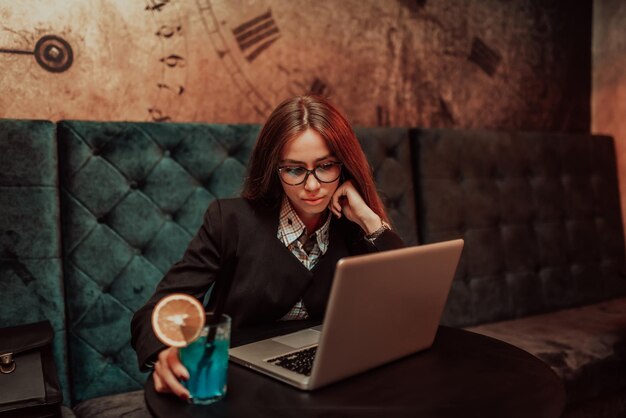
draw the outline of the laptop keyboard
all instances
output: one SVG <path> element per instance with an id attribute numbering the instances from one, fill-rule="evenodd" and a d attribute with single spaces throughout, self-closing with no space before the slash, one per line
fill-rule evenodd
<path id="1" fill-rule="evenodd" d="M 267 362 L 287 369 L 306 376 L 310 376 L 312 370 L 313 362 L 317 350 L 317 346 L 315 346 L 298 351 L 266 360 Z"/>

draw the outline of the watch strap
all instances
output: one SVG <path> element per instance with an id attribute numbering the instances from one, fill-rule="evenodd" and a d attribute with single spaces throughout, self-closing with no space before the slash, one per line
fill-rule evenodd
<path id="1" fill-rule="evenodd" d="M 389 224 L 383 220 L 382 223 L 381 227 L 376 230 L 370 234 L 366 235 L 366 239 L 373 243 L 374 239 L 375 240 L 387 230 L 390 230 L 391 228 Z"/>

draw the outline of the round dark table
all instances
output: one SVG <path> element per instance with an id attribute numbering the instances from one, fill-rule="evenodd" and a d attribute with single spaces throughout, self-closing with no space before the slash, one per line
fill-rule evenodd
<path id="1" fill-rule="evenodd" d="M 351 417 L 399 417 L 558 418 L 565 406 L 565 393 L 561 380 L 546 364 L 530 354 L 516 347 L 495 339 L 467 331 L 441 326 L 432 348 L 312 392 L 302 391 L 231 362 L 228 374 L 228 392 L 226 398 L 212 405 L 204 406 L 187 404 L 172 395 L 157 394 L 150 376 L 145 385 L 145 399 L 150 412 L 157 417 L 313 417 L 328 418 Z M 261 329 L 233 334 L 233 346 L 291 331 L 295 327 L 291 324 L 279 328 Z"/>

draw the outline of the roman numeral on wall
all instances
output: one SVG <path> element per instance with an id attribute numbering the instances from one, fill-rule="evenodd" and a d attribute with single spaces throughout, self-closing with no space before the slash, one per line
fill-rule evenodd
<path id="1" fill-rule="evenodd" d="M 474 37 L 470 54 L 468 60 L 478 65 L 485 73 L 491 77 L 494 75 L 497 70 L 502 59 L 502 56 L 495 50 L 491 48 L 483 41 L 479 37 Z"/>
<path id="2" fill-rule="evenodd" d="M 258 56 L 280 37 L 280 32 L 274 20 L 270 9 L 268 12 L 258 16 L 238 26 L 232 30 L 238 45 L 247 60 L 250 62 L 254 61 Z"/>
<path id="3" fill-rule="evenodd" d="M 325 94 L 328 86 L 322 81 L 318 78 L 315 78 L 312 84 L 311 83 L 310 91 L 311 93 L 316 95 L 320 95 L 320 96 Z"/>

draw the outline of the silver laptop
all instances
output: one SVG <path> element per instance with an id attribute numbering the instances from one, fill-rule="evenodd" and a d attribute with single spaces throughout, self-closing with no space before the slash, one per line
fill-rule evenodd
<path id="1" fill-rule="evenodd" d="M 463 239 L 345 258 L 338 261 L 323 325 L 229 349 L 230 360 L 302 389 L 312 390 L 430 347 L 433 343 L 462 250 Z"/>

